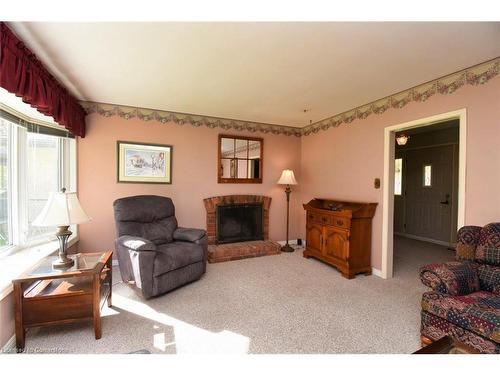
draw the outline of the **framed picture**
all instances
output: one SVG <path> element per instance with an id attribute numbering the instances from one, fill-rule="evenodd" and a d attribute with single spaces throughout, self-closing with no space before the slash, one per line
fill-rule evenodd
<path id="1" fill-rule="evenodd" d="M 172 146 L 168 145 L 152 144 L 138 143 L 122 141 L 117 141 L 117 182 L 122 183 L 147 183 L 168 184 L 172 183 L 171 171 L 172 165 Z"/>

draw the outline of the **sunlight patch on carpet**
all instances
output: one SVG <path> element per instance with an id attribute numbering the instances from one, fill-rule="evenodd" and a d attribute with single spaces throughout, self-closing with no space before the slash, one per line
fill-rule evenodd
<path id="1" fill-rule="evenodd" d="M 175 339 L 173 342 L 166 342 L 166 338 L 165 333 L 161 332 L 155 333 L 152 338 L 154 347 L 164 352 L 167 347 L 175 345 L 177 354 L 246 354 L 249 352 L 250 338 L 230 331 L 225 330 L 218 332 L 212 332 L 172 317 L 166 314 L 158 312 L 144 303 L 137 301 L 118 295 L 113 295 L 113 306 L 150 320 L 173 328 Z"/>

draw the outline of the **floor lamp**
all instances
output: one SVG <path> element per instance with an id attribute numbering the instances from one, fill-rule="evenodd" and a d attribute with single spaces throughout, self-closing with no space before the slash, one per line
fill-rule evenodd
<path id="1" fill-rule="evenodd" d="M 283 170 L 282 174 L 280 178 L 277 183 L 281 185 L 286 185 L 285 191 L 287 200 L 287 210 L 286 235 L 286 245 L 282 246 L 281 251 L 286 252 L 293 252 L 294 250 L 289 244 L 289 205 L 291 189 L 290 185 L 297 185 L 297 182 L 294 176 L 294 171 L 286 169 L 288 170 Z"/>

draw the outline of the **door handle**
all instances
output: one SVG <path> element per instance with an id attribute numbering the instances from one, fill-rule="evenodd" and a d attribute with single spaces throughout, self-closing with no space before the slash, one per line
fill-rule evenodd
<path id="1" fill-rule="evenodd" d="M 441 201 L 440 204 L 444 204 L 447 205 L 449 204 L 449 200 L 450 194 L 446 194 L 446 199 L 445 201 Z"/>

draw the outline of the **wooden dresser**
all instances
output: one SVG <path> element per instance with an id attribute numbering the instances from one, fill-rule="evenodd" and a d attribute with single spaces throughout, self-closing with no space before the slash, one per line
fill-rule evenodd
<path id="1" fill-rule="evenodd" d="M 363 273 L 367 275 L 371 275 L 371 244 L 372 220 L 378 203 L 349 202 L 315 198 L 303 206 L 306 211 L 306 248 L 303 254 L 305 258 L 314 257 L 334 266 L 341 271 L 343 276 L 349 279 L 353 278 L 356 274 Z"/>

